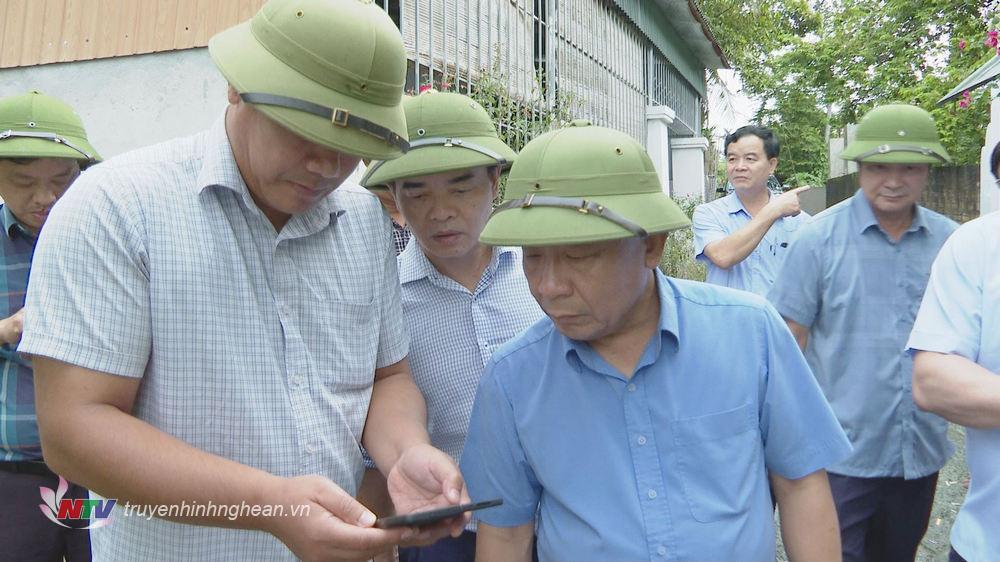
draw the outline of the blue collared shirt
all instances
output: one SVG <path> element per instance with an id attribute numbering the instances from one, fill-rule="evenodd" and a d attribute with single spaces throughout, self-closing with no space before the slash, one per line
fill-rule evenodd
<path id="1" fill-rule="evenodd" d="M 897 243 L 881 229 L 864 193 L 859 190 L 853 197 L 817 215 L 810 224 L 803 228 L 790 248 L 784 268 L 769 297 L 782 316 L 811 329 L 805 355 L 855 450 L 850 458 L 829 469 L 834 473 L 857 477 L 891 477 L 918 478 L 938 472 L 955 450 L 947 438 L 947 422 L 938 416 L 916 409 L 911 393 L 912 360 L 904 348 L 926 285 L 931 264 L 945 240 L 957 226 L 955 222 L 937 213 L 918 206 L 911 225 Z"/>
<path id="2" fill-rule="evenodd" d="M 399 257 L 399 271 L 404 316 L 410 337 L 409 362 L 413 376 L 427 403 L 428 429 L 433 445 L 449 454 L 457 461 L 464 445 L 472 405 L 484 366 L 497 348 L 539 320 L 543 314 L 530 292 L 523 272 L 520 248 L 497 247 L 474 292 L 439 272 L 426 257 L 418 242 L 413 242 Z"/>
<path id="3" fill-rule="evenodd" d="M 785 258 L 789 244 L 797 231 L 811 216 L 804 212 L 796 216 L 784 217 L 774 222 L 759 244 L 747 258 L 728 269 L 723 269 L 715 265 L 704 253 L 705 246 L 728 236 L 747 225 L 753 219 L 735 192 L 724 197 L 697 206 L 693 214 L 694 252 L 696 259 L 707 265 L 707 282 L 714 284 L 749 291 L 764 297 L 773 283 Z"/>
<path id="4" fill-rule="evenodd" d="M 41 460 L 42 454 L 35 411 L 33 371 L 27 359 L 16 352 L 15 347 L 4 343 L 0 348 L 0 461 Z M 0 319 L 9 317 L 23 308 L 33 251 L 37 240 L 33 234 L 23 228 L 6 205 L 1 205 L 0 210 L 3 232 L 0 236 L 0 252 L 4 271 L 0 278 Z"/>
<path id="5" fill-rule="evenodd" d="M 944 245 L 933 265 L 927 289 L 907 345 L 911 349 L 958 355 L 975 362 L 996 375 L 1000 375 L 1000 213 L 995 212 L 967 223 L 960 227 Z M 1000 428 L 978 428 L 966 427 L 966 457 L 971 477 L 967 495 L 952 528 L 951 544 L 960 555 L 970 562 L 984 562 L 1000 559 L 1000 536 L 997 532 L 1000 514 Z"/>
<path id="6" fill-rule="evenodd" d="M 773 516 L 765 469 L 791 479 L 799 479 L 846 456 L 851 449 L 786 326 L 770 305 L 753 294 L 665 277 L 656 272 L 660 307 L 659 328 L 646 346 L 632 378 L 625 378 L 587 344 L 564 337 L 546 317 L 496 352 L 486 370 L 477 395 L 461 467 L 473 500 L 503 497 L 504 505 L 481 512 L 480 521 L 500 528 L 529 524 L 537 514 L 538 552 L 540 560 L 773 560 L 775 555 Z"/>

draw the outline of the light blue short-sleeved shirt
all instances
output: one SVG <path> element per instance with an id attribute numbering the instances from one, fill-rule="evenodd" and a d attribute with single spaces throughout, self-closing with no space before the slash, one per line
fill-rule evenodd
<path id="1" fill-rule="evenodd" d="M 705 246 L 728 236 L 747 225 L 752 218 L 735 191 L 727 196 L 697 206 L 693 214 L 694 252 L 695 258 L 707 265 L 707 282 L 713 284 L 749 291 L 764 297 L 772 285 L 782 265 L 790 242 L 801 225 L 808 221 L 810 216 L 804 212 L 796 216 L 784 217 L 773 223 L 760 243 L 746 259 L 728 269 L 723 269 L 715 265 L 704 253 Z"/>
<path id="2" fill-rule="evenodd" d="M 805 356 L 854 447 L 854 455 L 829 469 L 834 473 L 856 477 L 888 477 L 921 478 L 939 470 L 955 450 L 947 438 L 947 420 L 915 408 L 911 393 L 912 359 L 904 350 L 935 255 L 958 224 L 944 216 L 919 206 L 909 229 L 896 243 L 880 228 L 866 196 L 859 190 L 854 196 L 815 216 L 799 233 L 789 250 L 782 273 L 768 297 L 782 316 L 811 329 Z"/>
<path id="3" fill-rule="evenodd" d="M 123 377 L 142 378 L 132 415 L 201 450 L 281 476 L 325 475 L 353 495 L 362 472 L 360 443 L 372 390 L 374 369 L 400 361 L 408 350 L 389 223 L 376 198 L 358 186 L 343 185 L 307 212 L 292 217 L 279 234 L 255 204 L 240 176 L 221 118 L 208 132 L 124 154 L 86 171 L 55 206 L 37 245 L 27 299 L 27 322 L 19 350 Z M 295 558 L 281 542 L 266 532 L 203 527 L 124 515 L 118 505 L 111 525 L 91 531 L 95 560 L 285 560 Z"/>
<path id="4" fill-rule="evenodd" d="M 932 268 L 927 289 L 907 345 L 912 350 L 923 350 L 962 356 L 1000 376 L 1000 213 L 995 212 L 962 225 L 943 246 Z M 968 427 L 966 431 L 966 459 L 971 477 L 968 493 L 952 528 L 951 544 L 960 555 L 970 562 L 986 562 L 1000 559 L 1000 428 L 983 429 Z"/>
<path id="5" fill-rule="evenodd" d="M 661 310 L 658 329 L 648 343 L 632 377 L 628 380 L 585 343 L 566 339 L 546 317 L 497 351 L 486 368 L 476 399 L 461 465 L 473 501 L 501 497 L 504 505 L 480 512 L 480 521 L 498 527 L 522 526 L 537 517 L 537 545 L 540 560 L 774 560 L 775 552 L 773 517 L 766 470 L 796 480 L 847 456 L 849 445 L 785 324 L 769 304 L 756 295 L 694 282 L 670 279 L 656 273 Z"/>
<path id="6" fill-rule="evenodd" d="M 464 445 L 471 409 L 484 366 L 497 348 L 539 320 L 543 314 L 530 292 L 523 272 L 520 248 L 497 247 L 474 292 L 439 272 L 426 257 L 418 243 L 414 241 L 399 256 L 399 271 L 404 315 L 411 340 L 408 358 L 414 380 L 427 401 L 428 429 L 433 445 L 451 455 L 458 462 Z"/>

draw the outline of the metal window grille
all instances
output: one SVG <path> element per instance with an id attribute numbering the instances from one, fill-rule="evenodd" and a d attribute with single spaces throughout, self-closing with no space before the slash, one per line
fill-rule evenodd
<path id="1" fill-rule="evenodd" d="M 376 0 L 400 26 L 409 59 L 406 89 L 412 94 L 429 85 L 470 94 L 477 79 L 484 74 L 503 78 L 508 92 L 524 106 L 511 109 L 499 119 L 501 129 L 531 130 L 514 126 L 518 120 L 535 119 L 538 103 L 549 109 L 560 100 L 570 101 L 573 116 L 627 132 L 644 142 L 646 105 L 669 105 L 677 114 L 679 133 L 700 131 L 700 95 L 612 0 Z"/>

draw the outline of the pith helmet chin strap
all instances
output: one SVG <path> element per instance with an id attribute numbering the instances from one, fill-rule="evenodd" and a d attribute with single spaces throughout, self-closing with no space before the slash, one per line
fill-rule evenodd
<path id="1" fill-rule="evenodd" d="M 330 120 L 334 126 L 354 129 L 373 136 L 406 152 L 411 146 L 407 141 L 391 130 L 366 119 L 353 115 L 347 110 L 340 108 L 332 108 L 297 98 L 265 93 L 241 93 L 239 97 L 248 103 L 283 107 L 309 113 Z"/>
<path id="2" fill-rule="evenodd" d="M 53 133 L 33 131 L 23 131 L 8 130 L 4 131 L 0 131 L 0 140 L 5 140 L 9 138 L 34 138 L 52 141 L 65 146 L 81 154 L 88 162 L 92 163 L 96 161 L 95 157 L 72 143 L 66 138 Z"/>
<path id="3" fill-rule="evenodd" d="M 517 208 L 527 209 L 533 207 L 552 207 L 572 209 L 586 215 L 594 215 L 610 221 L 627 230 L 636 236 L 644 238 L 649 235 L 644 228 L 600 204 L 581 198 L 576 198 L 552 196 L 540 196 L 532 193 L 525 197 L 510 201 L 499 206 L 493 211 L 492 215 L 507 210 Z"/>
<path id="4" fill-rule="evenodd" d="M 862 161 L 866 158 L 877 155 L 887 154 L 893 152 L 907 152 L 920 154 L 924 156 L 933 157 L 943 163 L 949 162 L 946 158 L 929 148 L 924 147 L 906 146 L 883 144 L 859 155 L 855 157 L 855 161 Z"/>

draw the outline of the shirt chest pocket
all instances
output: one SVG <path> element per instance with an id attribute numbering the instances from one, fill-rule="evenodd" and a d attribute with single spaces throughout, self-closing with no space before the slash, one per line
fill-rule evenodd
<path id="1" fill-rule="evenodd" d="M 379 326 L 378 309 L 374 301 L 363 303 L 330 300 L 314 303 L 314 308 L 310 312 L 314 321 L 307 323 L 318 328 L 315 334 L 302 334 L 314 349 L 315 366 L 323 385 L 332 390 L 367 387 L 373 382 L 378 344 L 378 330 Z"/>
<path id="2" fill-rule="evenodd" d="M 749 403 L 735 409 L 674 421 L 675 456 L 686 500 L 694 519 L 700 522 L 712 522 L 743 513 L 749 508 L 753 486 L 760 477 L 761 449 L 755 408 Z"/>

